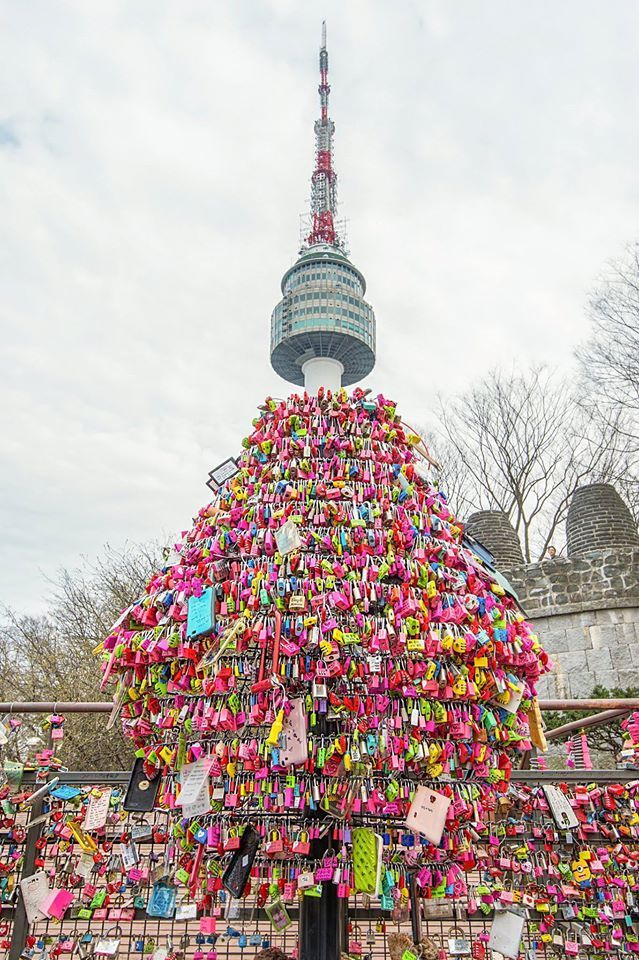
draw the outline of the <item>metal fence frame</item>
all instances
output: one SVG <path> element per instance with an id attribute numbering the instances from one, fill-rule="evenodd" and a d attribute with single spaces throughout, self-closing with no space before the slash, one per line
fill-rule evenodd
<path id="1" fill-rule="evenodd" d="M 639 770 L 627 769 L 618 769 L 586 770 L 574 769 L 572 770 L 514 770 L 512 776 L 512 782 L 530 785 L 554 784 L 563 783 L 572 784 L 588 782 L 605 784 L 616 783 L 628 783 L 639 780 Z M 14 904 L 6 906 L 2 913 L 2 918 L 12 922 L 11 945 L 7 960 L 19 960 L 25 948 L 27 937 L 29 932 L 25 908 L 21 897 L 16 894 L 16 900 Z M 77 786 L 84 785 L 125 786 L 129 779 L 130 771 L 63 771 L 57 774 L 61 783 Z M 24 856 L 23 876 L 28 876 L 33 873 L 37 854 L 36 844 L 41 834 L 44 822 L 27 831 Z M 32 808 L 32 819 L 36 819 L 43 813 L 44 797 L 36 801 Z M 25 786 L 35 785 L 35 771 L 30 771 L 25 774 L 23 781 Z"/>
<path id="2" fill-rule="evenodd" d="M 639 780 L 639 769 L 559 770 L 513 769 L 511 781 L 531 785 L 570 783 L 627 783 Z M 609 700 L 540 700 L 541 711 L 586 710 L 602 710 L 609 711 L 590 718 L 592 722 L 604 723 L 639 709 L 639 699 Z M 17 702 L 0 702 L 0 713 L 110 713 L 114 705 L 108 702 L 39 702 L 35 703 Z M 11 945 L 7 960 L 19 960 L 25 950 L 27 937 L 29 933 L 26 913 L 23 901 L 16 890 L 14 903 L 2 906 L 2 919 L 11 923 Z M 61 784 L 76 785 L 126 786 L 131 771 L 61 771 L 57 773 Z M 38 852 L 36 844 L 41 835 L 44 822 L 27 831 L 24 853 L 22 877 L 33 874 Z M 36 820 L 43 812 L 45 796 L 33 803 L 31 819 Z M 36 771 L 26 771 L 23 780 L 25 786 L 36 785 Z M 563 732 L 565 728 L 559 728 L 557 732 Z"/>

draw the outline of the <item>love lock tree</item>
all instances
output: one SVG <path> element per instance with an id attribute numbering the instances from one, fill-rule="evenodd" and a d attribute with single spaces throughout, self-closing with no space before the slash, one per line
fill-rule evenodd
<path id="1" fill-rule="evenodd" d="M 232 897 L 233 928 L 246 943 L 254 910 L 271 924 L 266 944 L 274 945 L 302 906 L 301 957 L 337 958 L 341 949 L 362 952 L 355 926 L 347 938 L 341 921 L 356 896 L 389 917 L 408 917 L 412 897 L 413 941 L 419 941 L 417 904 L 422 896 L 462 894 L 474 862 L 473 837 L 507 787 L 514 757 L 531 747 L 529 715 L 535 720 L 535 684 L 548 662 L 535 635 L 485 553 L 469 539 L 431 479 L 428 454 L 387 398 L 320 390 L 317 397 L 299 396 L 263 404 L 235 468 L 148 582 L 142 596 L 125 610 L 101 646 L 103 682 L 113 681 L 124 732 L 136 745 L 142 783 L 155 783 L 158 804 L 171 811 L 175 843 L 166 878 L 155 886 L 151 901 L 169 917 L 178 897 L 190 897 L 197 906 L 201 929 L 215 936 Z"/>

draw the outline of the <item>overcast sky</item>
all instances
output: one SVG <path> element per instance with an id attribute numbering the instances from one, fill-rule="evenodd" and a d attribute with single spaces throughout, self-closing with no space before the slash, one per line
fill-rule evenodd
<path id="1" fill-rule="evenodd" d="M 207 470 L 238 449 L 260 401 L 289 391 L 268 365 L 269 320 L 283 272 L 297 253 L 300 214 L 306 210 L 313 156 L 313 122 L 318 113 L 317 60 L 321 21 L 326 16 L 339 191 L 354 263 L 364 272 L 378 324 L 378 363 L 367 384 L 395 399 L 408 421 L 426 423 L 437 393 L 461 390 L 496 364 L 554 363 L 570 375 L 572 350 L 588 331 L 583 309 L 589 288 L 608 260 L 639 235 L 638 6 L 636 0 L 424 0 L 420 2 L 259 0 L 0 0 L 0 243 L 1 597 L 19 611 L 40 611 L 50 590 L 46 577 L 111 545 L 170 538 L 206 499 Z"/>

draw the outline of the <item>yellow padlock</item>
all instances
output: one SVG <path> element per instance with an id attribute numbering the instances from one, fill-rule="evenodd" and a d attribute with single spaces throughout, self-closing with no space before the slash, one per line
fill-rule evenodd
<path id="1" fill-rule="evenodd" d="M 272 746 L 277 746 L 282 730 L 284 718 L 284 710 L 282 707 L 278 712 L 276 717 L 272 725 L 268 736 L 266 740 L 267 745 Z"/>
<path id="2" fill-rule="evenodd" d="M 452 651 L 454 642 L 454 638 L 452 634 L 448 633 L 441 638 L 441 647 L 444 652 L 448 652 Z"/>
<path id="3" fill-rule="evenodd" d="M 455 680 L 452 686 L 453 691 L 455 695 L 460 696 L 465 696 L 467 689 L 467 683 L 465 677 L 460 675 Z"/>

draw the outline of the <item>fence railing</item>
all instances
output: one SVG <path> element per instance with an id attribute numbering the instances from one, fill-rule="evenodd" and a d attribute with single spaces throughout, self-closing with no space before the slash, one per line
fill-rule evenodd
<path id="1" fill-rule="evenodd" d="M 296 949 L 306 898 L 299 898 L 294 882 L 305 863 L 297 858 L 270 862 L 270 883 L 277 883 L 291 925 L 275 930 L 261 902 L 266 874 L 255 876 L 250 896 L 242 901 L 228 899 L 219 880 L 224 856 L 212 848 L 207 879 L 192 897 L 185 883 L 179 889 L 176 907 L 169 919 L 149 915 L 149 899 L 176 841 L 171 837 L 168 811 L 157 810 L 143 815 L 124 812 L 122 804 L 129 772 L 66 772 L 59 775 L 68 796 L 40 798 L 25 812 L 13 814 L 7 805 L 2 826 L 0 951 L 7 960 L 23 957 L 107 957 L 194 960 L 246 960 L 269 945 L 291 955 Z M 423 935 L 439 957 L 490 957 L 489 941 L 495 910 L 515 904 L 525 913 L 523 943 L 535 955 L 611 956 L 639 952 L 634 901 L 639 902 L 639 816 L 638 770 L 550 771 L 515 771 L 510 792 L 489 817 L 461 883 L 436 882 L 446 871 L 446 860 L 434 861 L 432 877 L 423 877 L 417 905 Z M 408 894 L 403 893 L 384 911 L 376 898 L 359 894 L 339 904 L 345 948 L 352 954 L 393 959 L 412 936 Z M 43 871 L 53 887 L 70 891 L 74 900 L 60 921 L 42 917 L 29 925 L 24 897 L 19 894 L 20 880 Z M 579 817 L 579 828 L 560 831 L 545 807 L 543 786 L 562 783 Z M 95 791 L 111 790 L 108 821 L 102 830 L 74 835 L 70 827 Z M 403 827 L 399 824 L 384 826 L 389 854 L 387 869 L 395 872 L 400 892 L 416 882 L 390 852 L 401 848 Z M 603 865 L 585 881 L 575 879 L 579 865 L 593 860 Z M 33 774 L 25 775 L 25 787 L 33 780 Z"/>
<path id="2" fill-rule="evenodd" d="M 385 869 L 397 882 L 386 902 L 362 894 L 328 901 L 337 916 L 343 948 L 355 956 L 400 960 L 421 925 L 424 960 L 471 956 L 476 960 L 490 956 L 492 921 L 505 908 L 523 913 L 523 943 L 528 959 L 560 954 L 593 958 L 639 952 L 639 810 L 639 770 L 564 771 L 514 770 L 510 792 L 487 816 L 471 845 L 475 859 L 453 883 L 435 882 L 445 874 L 445 852 L 435 851 L 430 878 L 410 869 L 410 836 L 402 824 L 369 824 L 384 831 Z M 152 916 L 149 900 L 167 865 L 178 856 L 169 811 L 156 809 L 146 815 L 128 813 L 122 808 L 129 771 L 75 772 L 60 772 L 59 785 L 68 789 L 15 810 L 5 799 L 0 827 L 0 960 L 80 957 L 162 960 L 250 960 L 259 950 L 273 946 L 292 956 L 299 952 L 299 936 L 315 937 L 317 910 L 310 907 L 310 891 L 301 896 L 295 882 L 308 865 L 303 858 L 287 855 L 254 868 L 249 897 L 231 901 L 219 880 L 228 854 L 214 844 L 206 852 L 207 876 L 198 888 L 181 883 L 176 904 L 167 917 Z M 34 877 L 73 896 L 61 920 L 40 915 L 28 921 L 28 903 L 20 893 L 20 880 Z M 639 700 L 541 701 L 542 710 L 603 709 L 591 722 L 602 723 L 639 708 Z M 15 703 L 0 704 L 3 713 L 108 713 L 109 703 Z M 550 814 L 542 788 L 561 784 L 579 818 L 578 828 L 559 830 Z M 108 819 L 104 829 L 82 832 L 82 813 L 94 794 L 110 791 Z M 280 930 L 265 911 L 264 892 L 275 883 L 287 917 Z M 310 950 L 306 941 L 300 956 L 323 957 L 322 949 Z M 23 786 L 28 792 L 37 781 L 34 773 L 25 774 Z M 599 865 L 591 871 L 582 869 L 589 858 Z"/>

